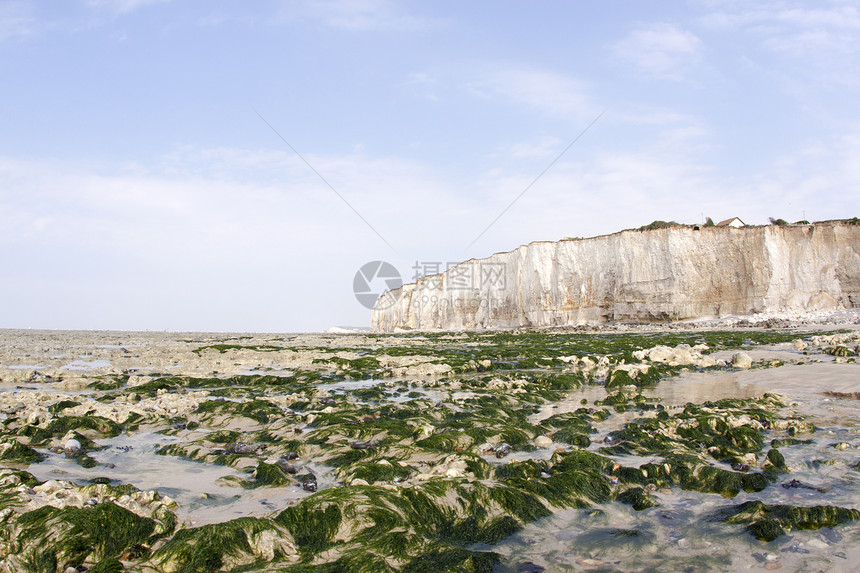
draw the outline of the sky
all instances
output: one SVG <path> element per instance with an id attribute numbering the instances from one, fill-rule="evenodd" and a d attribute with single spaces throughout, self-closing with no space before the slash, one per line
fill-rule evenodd
<path id="1" fill-rule="evenodd" d="M 388 261 L 406 282 L 448 264 L 510 250 L 533 241 L 601 235 L 662 220 L 692 223 L 738 216 L 749 224 L 765 224 L 769 217 L 813 221 L 860 215 L 860 1 L 702 0 L 660 2 L 512 1 L 261 0 L 243 3 L 212 0 L 0 0 L 0 328 L 301 332 L 369 324 L 370 312 L 354 295 L 356 271 L 370 261 Z"/>

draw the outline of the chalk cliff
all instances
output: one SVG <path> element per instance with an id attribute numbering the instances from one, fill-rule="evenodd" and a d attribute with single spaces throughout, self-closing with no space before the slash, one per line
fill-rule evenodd
<path id="1" fill-rule="evenodd" d="M 676 227 L 647 231 L 631 230 L 592 238 L 533 243 L 483 259 L 466 261 L 441 274 L 426 277 L 381 296 L 371 314 L 371 330 L 384 332 L 400 328 L 423 329 L 485 329 L 515 327 L 535 327 L 619 322 L 660 321 L 775 312 L 810 311 L 860 307 L 860 226 L 835 221 L 809 225 L 732 227 Z"/>

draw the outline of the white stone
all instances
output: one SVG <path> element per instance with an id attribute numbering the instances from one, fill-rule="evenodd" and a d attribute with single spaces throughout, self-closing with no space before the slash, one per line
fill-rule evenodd
<path id="1" fill-rule="evenodd" d="M 752 359 L 749 354 L 742 352 L 737 352 L 732 357 L 732 364 L 735 368 L 746 369 L 750 368 L 752 365 Z"/>
<path id="2" fill-rule="evenodd" d="M 540 436 L 535 439 L 535 446 L 541 448 L 547 448 L 552 446 L 553 440 L 547 436 Z"/>
<path id="3" fill-rule="evenodd" d="M 64 446 L 64 450 L 68 453 L 75 453 L 81 451 L 82 447 L 80 441 L 74 438 L 70 438 L 65 442 Z"/>

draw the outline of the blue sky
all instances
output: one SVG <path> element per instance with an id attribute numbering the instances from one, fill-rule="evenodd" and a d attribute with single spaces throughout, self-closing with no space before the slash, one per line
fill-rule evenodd
<path id="1" fill-rule="evenodd" d="M 368 260 L 388 260 L 410 281 L 415 263 L 453 262 L 515 248 L 531 241 L 605 234 L 662 219 L 690 222 L 736 216 L 758 225 L 772 217 L 815 220 L 860 216 L 860 6 L 857 1 L 521 2 L 255 1 L 246 3 L 184 0 L 58 0 L 26 2 L 0 0 L 0 328 L 260 331 L 310 331 L 337 325 L 367 325 L 370 313 L 353 298 L 353 275 Z M 599 115 L 599 120 L 476 242 L 476 237 Z M 326 181 L 322 180 L 260 117 L 264 118 Z"/>

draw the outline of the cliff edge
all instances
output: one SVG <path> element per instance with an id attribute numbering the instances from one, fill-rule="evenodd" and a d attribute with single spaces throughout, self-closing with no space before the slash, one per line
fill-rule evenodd
<path id="1" fill-rule="evenodd" d="M 371 314 L 371 331 L 388 332 L 398 329 L 480 329 L 557 326 L 614 322 L 651 322 L 755 314 L 765 312 L 806 312 L 860 307 L 860 225 L 831 221 L 806 225 L 734 227 L 673 227 L 648 231 L 632 230 L 586 239 L 567 239 L 556 242 L 537 242 L 485 258 L 466 261 L 441 274 L 424 277 L 381 296 Z"/>

